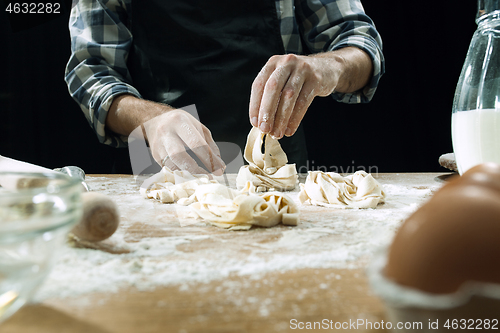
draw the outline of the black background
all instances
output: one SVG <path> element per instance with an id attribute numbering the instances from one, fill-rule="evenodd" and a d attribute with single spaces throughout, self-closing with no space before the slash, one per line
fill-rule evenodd
<path id="1" fill-rule="evenodd" d="M 374 99 L 369 104 L 349 105 L 335 102 L 330 98 L 317 98 L 304 120 L 311 167 L 323 167 L 351 172 L 353 167 L 371 167 L 379 172 L 414 172 L 445 171 L 438 163 L 439 155 L 452 151 L 451 138 L 451 109 L 454 91 L 475 25 L 476 5 L 474 1 L 454 2 L 448 1 L 420 2 L 364 0 L 363 4 L 367 13 L 374 21 L 383 38 L 387 72 L 382 78 Z M 70 54 L 70 41 L 68 29 L 69 3 L 65 1 L 62 15 L 31 18 L 24 16 L 10 17 L 2 10 L 0 18 L 0 154 L 51 168 L 77 164 L 88 173 L 111 173 L 113 157 L 120 151 L 100 144 L 79 108 L 69 95 L 64 80 L 64 70 Z"/>

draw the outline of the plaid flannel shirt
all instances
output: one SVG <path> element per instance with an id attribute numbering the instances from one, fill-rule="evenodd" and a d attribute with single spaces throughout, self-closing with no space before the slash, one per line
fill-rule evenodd
<path id="1" fill-rule="evenodd" d="M 132 79 L 127 68 L 127 59 L 132 40 L 128 19 L 132 0 L 79 0 L 72 9 L 69 22 L 72 54 L 66 67 L 65 78 L 70 93 L 82 109 L 90 125 L 96 133 L 100 142 L 116 147 L 127 146 L 127 137 L 118 135 L 105 129 L 105 119 L 114 97 L 126 93 L 141 97 L 140 93 L 131 85 Z M 373 76 L 365 88 L 353 93 L 333 93 L 333 98 L 341 102 L 352 103 L 368 102 L 373 97 L 380 78 L 384 72 L 384 60 L 382 52 L 382 41 L 372 21 L 365 13 L 360 0 L 275 0 L 283 44 L 286 52 L 295 54 L 316 53 L 334 50 L 349 46 L 355 46 L 365 51 L 373 60 Z"/>

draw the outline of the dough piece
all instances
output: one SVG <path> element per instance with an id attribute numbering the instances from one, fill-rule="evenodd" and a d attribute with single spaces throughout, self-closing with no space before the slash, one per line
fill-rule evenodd
<path id="1" fill-rule="evenodd" d="M 344 208 L 375 208 L 379 203 L 383 203 L 385 198 L 385 194 L 380 184 L 369 174 L 364 171 L 358 171 L 351 175 L 344 177 L 337 173 L 331 172 L 326 173 L 321 171 L 309 171 L 305 184 L 300 184 L 299 201 L 304 204 Z"/>
<path id="2" fill-rule="evenodd" d="M 253 225 L 265 227 L 271 227 L 281 223 L 289 225 L 297 225 L 299 218 L 299 209 L 292 199 L 285 195 L 280 193 L 267 193 L 259 195 L 250 193 L 243 193 L 229 188 L 220 184 L 200 185 L 196 190 L 194 196 L 197 199 L 190 206 L 197 215 L 214 225 L 223 228 L 228 228 L 234 230 L 249 230 Z"/>
<path id="3" fill-rule="evenodd" d="M 193 175 L 187 171 L 172 171 L 167 167 L 163 167 L 160 172 L 145 180 L 141 186 L 140 192 L 145 198 L 149 198 L 157 200 L 163 203 L 174 203 L 182 199 L 187 199 L 194 194 L 197 187 L 204 184 L 217 183 L 216 179 L 211 181 L 207 175 Z"/>
<path id="4" fill-rule="evenodd" d="M 215 180 L 211 180 L 205 175 L 192 175 L 186 171 L 172 171 L 164 166 L 160 172 L 145 180 L 140 188 L 140 192 L 144 197 L 157 200 L 163 203 L 176 203 L 182 205 L 189 205 L 193 212 L 194 217 L 200 217 L 216 226 L 236 230 L 248 230 L 254 225 L 266 227 L 272 227 L 281 222 L 287 225 L 297 225 L 299 220 L 299 209 L 292 199 L 280 193 L 265 193 L 260 195 L 249 192 L 255 192 L 255 187 L 248 182 L 242 191 L 235 190 L 219 183 Z"/>
<path id="5" fill-rule="evenodd" d="M 287 164 L 288 160 L 286 155 L 278 141 L 270 136 L 263 133 L 257 128 L 253 127 L 248 136 L 244 154 L 244 158 L 250 164 L 241 167 L 236 179 L 237 188 L 242 188 L 246 186 L 249 181 L 251 184 L 250 191 L 261 192 L 270 190 L 285 191 L 294 190 L 298 181 L 298 177 L 295 164 Z M 264 154 L 262 154 L 262 146 L 264 139 L 265 135 Z"/>

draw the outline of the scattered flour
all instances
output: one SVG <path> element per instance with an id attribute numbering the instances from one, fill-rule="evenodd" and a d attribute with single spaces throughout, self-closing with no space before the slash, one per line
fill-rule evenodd
<path id="1" fill-rule="evenodd" d="M 268 272 L 280 272 L 303 268 L 354 268 L 371 256 L 375 249 L 391 240 L 400 223 L 439 187 L 438 183 L 425 188 L 417 188 L 405 185 L 385 184 L 383 180 L 379 180 L 387 194 L 386 203 L 374 209 L 339 210 L 312 206 L 301 206 L 300 224 L 296 227 L 281 226 L 269 229 L 259 228 L 244 232 L 232 232 L 215 228 L 202 222 L 182 227 L 170 205 L 156 204 L 140 196 L 137 185 L 132 178 L 121 178 L 89 177 L 88 181 L 92 189 L 112 196 L 121 212 L 122 224 L 110 241 L 114 247 L 130 252 L 115 254 L 99 250 L 64 247 L 57 263 L 35 297 L 35 301 L 40 302 L 47 299 L 78 297 L 97 292 L 117 292 L 123 288 L 135 287 L 139 290 L 151 290 L 163 286 L 177 285 L 182 290 L 188 290 L 190 284 L 222 280 L 231 275 L 245 276 L 252 280 L 260 279 Z M 268 305 L 264 302 L 259 311 L 263 317 L 270 311 Z M 298 203 L 298 191 L 286 193 Z M 151 230 L 144 235 L 144 230 Z"/>

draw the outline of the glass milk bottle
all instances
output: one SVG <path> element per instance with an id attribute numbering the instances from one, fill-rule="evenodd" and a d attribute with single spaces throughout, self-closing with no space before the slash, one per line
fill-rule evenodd
<path id="1" fill-rule="evenodd" d="M 500 164 L 500 0 L 478 0 L 478 12 L 476 22 L 478 26 L 473 36 L 457 86 L 453 103 L 452 124 L 452 135 L 453 147 L 459 173 L 462 174 L 475 165 L 486 162 L 495 162 Z"/>

